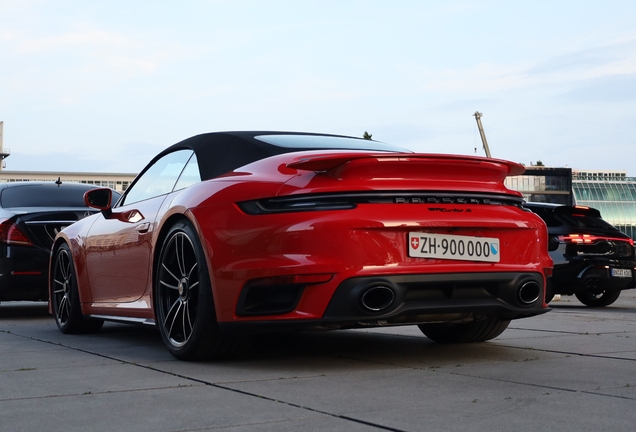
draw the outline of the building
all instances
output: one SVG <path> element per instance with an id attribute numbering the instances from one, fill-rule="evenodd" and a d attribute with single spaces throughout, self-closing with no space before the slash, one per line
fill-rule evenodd
<path id="1" fill-rule="evenodd" d="M 56 181 L 59 179 L 63 182 L 74 182 L 94 185 L 97 187 L 109 187 L 120 192 L 124 192 L 136 176 L 136 174 L 130 173 L 94 173 L 72 172 L 45 172 L 23 171 L 10 171 L 2 170 L 0 173 L 0 182 L 37 181 Z"/>
<path id="2" fill-rule="evenodd" d="M 626 171 L 608 171 L 572 170 L 572 189 L 574 201 L 577 205 L 582 205 L 598 209 L 604 219 L 634 239 L 636 239 L 636 178 L 627 176 Z"/>
<path id="3" fill-rule="evenodd" d="M 537 166 L 528 167 L 523 175 L 507 177 L 504 184 L 509 188 L 519 191 L 524 195 L 524 199 L 529 202 L 541 202 L 571 205 L 573 204 L 572 189 L 572 170 L 569 168 L 557 168 Z"/>
<path id="4" fill-rule="evenodd" d="M 504 181 L 507 187 L 521 192 L 525 200 L 531 202 L 544 202 L 571 205 L 582 205 L 598 209 L 604 219 L 634 239 L 636 239 L 636 178 L 627 176 L 626 171 L 581 170 L 566 168 L 536 167 L 528 167 L 523 175 L 509 177 Z"/>

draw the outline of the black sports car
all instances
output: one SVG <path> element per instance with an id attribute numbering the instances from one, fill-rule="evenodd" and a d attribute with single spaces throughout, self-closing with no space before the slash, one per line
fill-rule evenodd
<path id="1" fill-rule="evenodd" d="M 546 303 L 552 300 L 555 294 L 574 295 L 584 304 L 591 307 L 600 307 L 609 305 L 616 301 L 623 289 L 635 288 L 635 271 L 636 263 L 634 249 L 634 241 L 629 237 L 601 218 L 600 212 L 594 208 L 529 202 L 523 205 L 538 215 L 547 223 L 549 239 L 548 245 L 550 255 L 554 263 L 553 275 L 546 291 Z"/>
<path id="2" fill-rule="evenodd" d="M 83 198 L 85 191 L 96 189 L 94 185 L 74 183 L 63 183 L 59 182 L 17 182 L 0 184 L 0 301 L 11 301 L 24 300 L 35 301 L 48 299 L 48 270 L 51 248 L 53 240 L 59 231 L 77 221 L 98 211 L 87 207 Z M 120 195 L 113 191 L 116 198 Z"/>

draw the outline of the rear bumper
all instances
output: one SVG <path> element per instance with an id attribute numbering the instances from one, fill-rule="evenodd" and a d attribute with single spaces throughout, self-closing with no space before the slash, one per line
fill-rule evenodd
<path id="1" fill-rule="evenodd" d="M 589 292 L 595 290 L 612 290 L 617 291 L 636 287 L 636 271 L 634 268 L 634 263 L 630 261 L 626 262 L 614 260 L 590 260 L 580 261 L 576 260 L 566 265 L 555 266 L 552 278 L 550 284 L 551 289 L 554 294 L 561 294 L 570 295 L 581 292 Z M 617 277 L 612 275 L 612 268 L 621 269 L 632 269 L 632 277 Z"/>
<path id="2" fill-rule="evenodd" d="M 493 272 L 487 273 L 435 274 L 403 275 L 375 277 L 356 277 L 345 280 L 337 288 L 321 320 L 283 320 L 269 321 L 261 320 L 237 323 L 220 323 L 226 330 L 265 331 L 310 328 L 332 329 L 373 327 L 438 322 L 467 322 L 483 316 L 495 316 L 505 320 L 535 316 L 551 310 L 544 304 L 545 279 L 540 272 Z"/>
<path id="3" fill-rule="evenodd" d="M 31 301 L 48 300 L 48 280 L 49 252 L 38 248 L 26 247 L 12 247 L 2 246 L 0 253 L 0 301 L 17 301 L 26 300 Z"/>
<path id="4" fill-rule="evenodd" d="M 492 315 L 507 319 L 513 319 L 531 316 L 543 313 L 544 279 L 540 273 L 530 272 L 504 272 L 498 273 L 423 274 L 382 277 L 360 277 L 347 280 L 338 287 L 324 315 L 324 319 L 352 319 L 356 321 L 384 321 L 388 322 L 414 316 L 453 313 L 471 313 L 483 315 Z M 391 302 L 389 293 L 393 293 L 393 298 Z"/>

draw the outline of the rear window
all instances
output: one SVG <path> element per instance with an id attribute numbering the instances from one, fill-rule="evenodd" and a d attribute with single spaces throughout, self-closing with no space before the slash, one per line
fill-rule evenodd
<path id="1" fill-rule="evenodd" d="M 44 185 L 40 186 L 26 185 L 5 188 L 0 196 L 0 203 L 3 208 L 30 207 L 86 207 L 83 197 L 86 190 L 82 189 L 60 187 Z"/>
<path id="2" fill-rule="evenodd" d="M 601 218 L 599 210 L 588 208 L 590 209 L 565 206 L 551 208 L 531 207 L 532 211 L 539 215 L 545 222 L 548 227 L 556 227 L 566 225 L 576 227 L 585 228 L 608 229 L 615 230 L 616 228 Z"/>
<path id="3" fill-rule="evenodd" d="M 275 146 L 287 148 L 312 150 L 317 149 L 369 150 L 374 151 L 393 152 L 412 153 L 411 151 L 400 147 L 370 140 L 345 137 L 331 136 L 303 135 L 262 135 L 254 137 L 259 140 Z"/>
<path id="4" fill-rule="evenodd" d="M 574 214 L 561 214 L 556 216 L 560 219 L 563 219 L 568 225 L 583 228 L 595 228 L 608 229 L 615 230 L 616 228 L 601 218 L 582 214 L 572 213 Z"/>

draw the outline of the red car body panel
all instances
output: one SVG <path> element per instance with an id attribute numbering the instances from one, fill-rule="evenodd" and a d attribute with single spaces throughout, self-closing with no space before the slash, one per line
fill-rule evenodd
<path id="1" fill-rule="evenodd" d="M 327 283 L 313 286 L 304 293 L 296 310 L 269 319 L 320 319 L 337 286 L 350 277 L 432 273 L 440 274 L 503 271 L 532 271 L 541 273 L 552 265 L 542 252 L 546 245 L 536 239 L 545 231 L 541 221 L 528 222 L 527 214 L 519 210 L 506 211 L 469 207 L 472 220 L 466 220 L 466 214 L 452 212 L 453 205 L 439 205 L 440 212 L 430 212 L 421 216 L 423 206 L 419 204 L 393 204 L 385 206 L 361 206 L 343 217 L 342 212 L 327 212 L 307 220 L 306 214 L 274 215 L 260 216 L 258 229 L 252 226 L 252 216 L 242 215 L 238 210 L 201 208 L 193 212 L 203 227 L 203 235 L 209 242 L 208 253 L 212 254 L 213 285 L 224 294 L 215 298 L 219 322 L 255 318 L 259 317 L 238 317 L 235 312 L 238 297 L 245 281 L 265 277 L 304 274 L 335 274 L 334 278 Z M 409 231 L 492 237 L 500 237 L 502 256 L 499 263 L 454 262 L 407 257 Z"/>
<path id="2" fill-rule="evenodd" d="M 152 300 L 156 263 L 165 232 L 177 218 L 187 218 L 193 225 L 203 246 L 210 275 L 218 323 L 283 322 L 318 322 L 324 318 L 340 286 L 355 278 L 394 278 L 426 275 L 503 274 L 512 273 L 536 275 L 543 294 L 552 263 L 547 251 L 545 224 L 539 217 L 514 205 L 490 201 L 496 196 L 521 201 L 519 193 L 506 188 L 503 183 L 505 176 L 524 172 L 521 165 L 506 161 L 470 156 L 324 150 L 290 152 L 264 158 L 184 189 L 128 205 L 114 206 L 112 210 L 83 220 L 62 231 L 55 242 L 70 244 L 76 272 L 82 312 L 86 315 L 151 320 L 155 318 Z M 409 232 L 499 238 L 501 255 L 498 263 L 409 257 Z M 317 278 L 301 288 L 299 298 L 291 310 L 280 313 L 251 314 L 239 309 L 247 286 L 266 284 L 287 276 Z M 275 211 L 251 215 L 240 203 L 300 197 L 338 197 L 343 194 L 369 195 L 369 202 L 360 202 L 347 209 Z M 534 306 L 505 305 L 507 317 L 512 318 L 535 315 L 547 311 L 547 305 L 540 301 Z M 333 318 L 344 323 L 349 318 Z"/>

